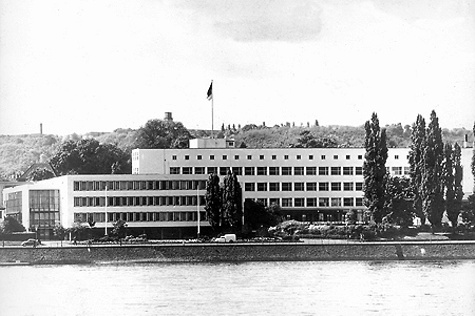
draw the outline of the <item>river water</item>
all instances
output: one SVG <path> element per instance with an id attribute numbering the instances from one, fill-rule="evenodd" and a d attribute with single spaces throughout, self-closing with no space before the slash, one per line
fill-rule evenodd
<path id="1" fill-rule="evenodd" d="M 223 315 L 475 315 L 475 261 L 443 261 L 437 262 L 415 261 L 342 261 L 338 262 L 255 262 L 233 263 L 151 264 L 34 266 L 16 266 L 0 267 L 0 315 Z"/>

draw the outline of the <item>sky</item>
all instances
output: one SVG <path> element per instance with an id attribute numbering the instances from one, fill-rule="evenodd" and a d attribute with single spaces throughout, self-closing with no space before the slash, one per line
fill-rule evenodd
<path id="1" fill-rule="evenodd" d="M 475 119 L 475 2 L 470 0 L 260 0 L 133 0 L 41 0 L 0 0 L 0 134 L 9 135 L 38 133 L 42 122 L 44 133 L 58 135 L 110 132 L 118 128 L 139 128 L 151 119 L 162 119 L 165 112 L 172 112 L 174 120 L 182 122 L 188 129 L 210 129 L 212 124 L 212 103 L 205 96 L 213 79 L 214 128 L 219 129 L 222 124 L 265 124 L 269 126 L 286 123 L 332 125 L 361 126 L 376 112 L 381 124 L 412 124 L 419 113 L 428 120 L 432 110 L 436 111 L 441 127 L 472 129 Z"/>

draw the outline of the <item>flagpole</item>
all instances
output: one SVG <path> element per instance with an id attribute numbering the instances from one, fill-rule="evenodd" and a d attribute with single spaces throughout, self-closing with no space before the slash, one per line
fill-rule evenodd
<path id="1" fill-rule="evenodd" d="M 212 104 L 211 108 L 212 118 L 212 124 L 211 137 L 213 140 L 214 123 L 214 87 L 212 87 L 212 93 L 211 98 Z M 211 85 L 213 85 L 213 80 L 211 80 Z"/>
<path id="2" fill-rule="evenodd" d="M 200 236 L 200 204 L 199 189 L 199 185 L 197 180 L 196 192 L 197 196 L 197 238 L 201 237 Z"/>
<path id="3" fill-rule="evenodd" d="M 106 183 L 105 190 L 105 223 L 104 221 L 105 225 L 105 236 L 107 236 L 107 205 L 108 203 L 107 198 L 108 200 L 107 193 L 108 187 Z"/>

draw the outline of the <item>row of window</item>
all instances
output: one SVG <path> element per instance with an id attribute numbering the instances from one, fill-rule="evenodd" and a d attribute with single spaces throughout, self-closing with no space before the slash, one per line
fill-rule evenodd
<path id="1" fill-rule="evenodd" d="M 266 155 L 262 154 L 254 156 L 252 155 L 246 155 L 242 156 L 238 154 L 232 155 L 222 154 L 221 157 L 222 160 L 227 160 L 231 159 L 231 157 L 235 160 L 241 160 L 244 156 L 246 160 L 251 160 L 255 159 L 262 160 L 266 160 Z M 339 160 L 341 156 L 346 160 L 351 160 L 351 155 L 347 154 L 348 155 L 341 155 L 336 154 L 330 155 L 333 160 Z M 302 154 L 295 155 L 295 160 L 300 160 L 304 159 Z M 278 157 L 275 153 L 269 156 L 271 160 L 277 160 Z M 209 160 L 216 160 L 217 156 L 213 154 L 209 155 Z M 282 156 L 283 160 L 290 160 L 290 155 L 286 154 Z M 320 156 L 320 160 L 326 160 L 328 155 L 323 154 Z M 196 160 L 203 160 L 203 155 L 196 155 Z M 314 160 L 316 156 L 312 155 L 308 155 L 308 160 Z M 185 160 L 190 160 L 191 156 L 189 155 L 184 155 L 183 158 Z M 358 153 L 357 158 L 359 160 L 363 160 L 363 155 Z M 172 160 L 177 160 L 179 156 L 175 155 L 172 155 Z M 399 155 L 394 155 L 394 159 L 397 160 L 399 159 Z"/>
<path id="2" fill-rule="evenodd" d="M 195 194 L 194 196 L 127 196 L 107 197 L 107 206 L 115 207 L 134 206 L 196 206 L 198 198 Z M 74 207 L 105 207 L 105 197 L 74 197 Z M 199 206 L 205 205 L 205 200 L 204 196 L 199 196 Z"/>
<path id="3" fill-rule="evenodd" d="M 338 166 L 332 167 L 325 167 L 327 166 L 319 167 L 314 166 L 304 167 L 270 167 L 264 166 L 262 167 L 205 167 L 170 167 L 170 174 L 212 174 L 227 175 L 228 170 L 237 175 L 250 175 L 248 176 L 261 175 L 283 176 L 290 175 L 305 175 L 312 176 L 317 175 L 321 176 L 334 175 L 363 175 L 363 167 L 351 167 L 353 166 L 343 167 Z"/>
<path id="4" fill-rule="evenodd" d="M 236 160 L 239 160 L 243 157 L 239 154 L 231 155 L 224 154 L 220 156 L 222 160 L 228 160 L 228 158 L 232 157 Z M 261 154 L 257 156 L 249 155 L 245 155 L 245 160 L 252 160 L 255 158 L 261 160 L 266 160 L 266 155 Z M 302 160 L 303 155 L 299 154 L 295 155 L 295 160 Z M 341 156 L 337 154 L 332 155 L 333 160 L 338 160 Z M 291 155 L 286 154 L 282 156 L 284 160 L 289 160 Z M 209 160 L 215 160 L 217 155 L 212 154 L 209 156 Z M 319 156 L 322 161 L 327 159 L 327 155 L 324 154 Z M 274 154 L 270 156 L 271 160 L 277 160 L 277 156 L 278 155 Z M 203 155 L 196 155 L 196 160 L 203 160 Z M 191 156 L 189 155 L 184 155 L 183 158 L 185 160 L 190 160 Z M 308 160 L 314 160 L 315 156 L 313 155 L 308 155 Z M 359 154 L 361 155 L 357 155 L 357 160 L 363 160 L 363 155 Z M 351 160 L 351 155 L 344 155 L 346 160 Z M 172 160 L 177 160 L 179 156 L 175 155 L 172 155 Z"/>
<path id="5" fill-rule="evenodd" d="M 265 199 L 259 198 L 255 200 L 260 202 L 267 206 L 268 205 L 279 205 L 282 207 L 355 207 L 363 207 L 363 198 L 359 197 L 356 198 L 352 197 L 320 197 L 318 198 L 314 197 L 308 198 L 298 197 L 293 198 L 273 198 Z"/>
<path id="6" fill-rule="evenodd" d="M 123 220 L 127 222 L 149 222 L 172 221 L 197 221 L 197 212 L 107 212 L 107 222 L 115 222 L 119 220 Z M 105 217 L 105 213 L 74 213 L 74 218 L 75 222 L 87 222 L 91 221 L 98 222 L 104 222 Z M 200 221 L 205 221 L 207 220 L 205 212 L 200 212 Z"/>
<path id="7" fill-rule="evenodd" d="M 244 190 L 247 191 L 318 191 L 328 191 L 348 191 L 363 191 L 363 182 L 355 182 L 357 183 L 349 182 L 330 182 L 332 183 L 326 182 L 293 182 L 295 183 L 289 182 L 259 182 L 255 183 L 251 182 L 244 182 Z"/>
<path id="8" fill-rule="evenodd" d="M 194 190 L 199 189 L 201 190 L 206 189 L 206 180 L 165 180 L 153 181 L 148 181 L 74 181 L 74 191 L 105 191 L 106 189 L 115 191 L 126 190 Z"/>

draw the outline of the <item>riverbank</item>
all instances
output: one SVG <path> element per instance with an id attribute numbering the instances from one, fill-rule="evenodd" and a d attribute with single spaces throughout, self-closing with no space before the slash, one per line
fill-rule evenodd
<path id="1" fill-rule="evenodd" d="M 208 243 L 186 244 L 109 245 L 105 245 L 23 248 L 25 247 L 10 247 L 0 248 L 0 265 L 55 264 L 94 264 L 140 262 L 197 262 L 242 261 L 299 261 L 364 260 L 442 260 L 475 259 L 475 242 L 376 242 L 341 244 L 283 243 L 270 243 L 262 244 L 246 243 L 218 244 Z"/>

